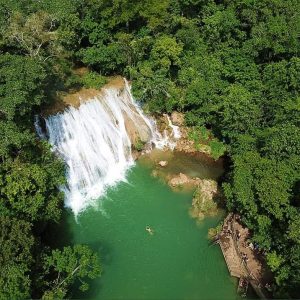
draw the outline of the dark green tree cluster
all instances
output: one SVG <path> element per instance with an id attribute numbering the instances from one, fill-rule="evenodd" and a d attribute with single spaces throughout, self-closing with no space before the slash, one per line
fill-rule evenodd
<path id="1" fill-rule="evenodd" d="M 151 113 L 178 110 L 184 112 L 187 125 L 212 129 L 214 136 L 225 143 L 228 154 L 229 166 L 223 184 L 229 210 L 240 212 L 243 222 L 253 231 L 253 238 L 266 253 L 266 260 L 274 274 L 274 290 L 276 295 L 299 297 L 300 283 L 300 171 L 300 134 L 299 130 L 300 110 L 299 82 L 300 74 L 299 42 L 300 26 L 300 4 L 298 0 L 108 0 L 62 0 L 24 1 L 2 0 L 0 7 L 0 52 L 1 58 L 0 85 L 1 199 L 1 210 L 7 218 L 20 218 L 29 224 L 19 224 L 30 231 L 32 223 L 58 218 L 60 198 L 56 186 L 63 181 L 60 163 L 54 160 L 47 146 L 35 139 L 30 128 L 33 114 L 49 97 L 54 90 L 70 87 L 76 81 L 72 72 L 73 66 L 86 66 L 93 72 L 84 79 L 88 85 L 98 84 L 96 73 L 103 75 L 121 74 L 132 80 L 134 94 Z M 68 255 L 68 250 L 53 253 L 53 258 L 47 260 L 45 271 L 60 272 L 56 267 L 47 267 L 48 262 L 59 262 L 55 257 L 58 253 Z M 65 285 L 59 283 L 53 274 L 49 278 L 58 291 Z M 26 271 L 17 275 L 25 274 L 23 287 L 30 286 Z M 30 240 L 26 243 L 28 248 L 36 242 Z M 222 145 L 218 142 L 215 148 L 219 149 Z M 64 271 L 67 278 L 70 271 Z M 29 269 L 29 258 L 26 262 Z"/>
<path id="2" fill-rule="evenodd" d="M 56 26 L 57 18 L 45 10 L 37 10 L 23 1 L 0 1 L 0 142 L 0 299 L 24 299 L 35 298 L 56 299 L 67 297 L 73 283 L 81 282 L 80 288 L 85 291 L 88 286 L 84 278 L 95 278 L 100 272 L 100 265 L 97 257 L 88 247 L 81 245 L 59 249 L 51 249 L 43 237 L 48 225 L 59 221 L 62 213 L 62 206 L 63 196 L 58 187 L 65 182 L 63 163 L 53 155 L 47 143 L 39 140 L 34 132 L 33 123 L 35 114 L 40 111 L 42 105 L 50 101 L 51 86 L 56 86 L 55 82 L 62 82 L 64 66 L 62 53 L 67 53 L 60 42 Z"/>

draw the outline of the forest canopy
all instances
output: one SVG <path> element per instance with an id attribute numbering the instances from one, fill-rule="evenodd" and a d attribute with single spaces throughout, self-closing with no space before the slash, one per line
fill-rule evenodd
<path id="1" fill-rule="evenodd" d="M 74 281 L 68 277 L 67 264 L 64 271 L 68 284 L 60 285 L 54 280 L 58 270 L 57 263 L 65 256 L 83 255 L 95 263 L 96 259 L 84 246 L 52 250 L 42 237 L 50 222 L 59 222 L 62 211 L 62 196 L 57 187 L 65 181 L 63 164 L 51 153 L 47 144 L 38 140 L 33 129 L 34 115 L 40 112 L 42 106 L 51 102 L 56 91 L 65 91 L 83 85 L 99 85 L 105 81 L 103 76 L 120 74 L 132 80 L 134 96 L 152 113 L 179 111 L 184 112 L 187 126 L 210 128 L 218 139 L 226 144 L 228 165 L 223 181 L 223 186 L 228 210 L 241 213 L 243 222 L 253 231 L 253 239 L 266 251 L 267 262 L 275 277 L 274 293 L 278 297 L 299 297 L 300 283 L 300 95 L 300 42 L 300 2 L 296 0 L 118 0 L 51 0 L 33 1 L 0 0 L 0 212 L 1 242 L 0 259 L 2 267 L 0 273 L 0 298 L 61 297 L 68 296 L 68 288 Z M 94 74 L 83 80 L 72 70 L 83 65 Z M 13 246 L 20 231 L 29 233 L 19 238 L 16 250 Z M 101 271 L 87 269 L 85 275 L 95 276 Z"/>

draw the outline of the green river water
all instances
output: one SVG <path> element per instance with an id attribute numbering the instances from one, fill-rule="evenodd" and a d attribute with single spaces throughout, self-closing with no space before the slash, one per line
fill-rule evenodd
<path id="1" fill-rule="evenodd" d="M 101 277 L 90 282 L 90 290 L 84 293 L 74 292 L 74 298 L 100 299 L 193 299 L 238 299 L 235 280 L 230 277 L 221 252 L 218 246 L 210 244 L 207 238 L 208 229 L 217 225 L 220 220 L 221 216 L 206 219 L 199 224 L 189 216 L 188 210 L 191 204 L 192 194 L 188 192 L 175 193 L 159 179 L 152 177 L 150 168 L 139 163 L 128 172 L 128 182 L 119 184 L 108 191 L 106 197 L 100 199 L 98 209 L 91 208 L 82 213 L 76 221 L 72 214 L 68 213 L 64 221 L 64 230 L 70 244 L 77 243 L 87 244 L 100 254 L 103 268 L 103 272 Z M 144 228 L 149 225 L 154 231 L 154 235 L 150 235 Z"/>

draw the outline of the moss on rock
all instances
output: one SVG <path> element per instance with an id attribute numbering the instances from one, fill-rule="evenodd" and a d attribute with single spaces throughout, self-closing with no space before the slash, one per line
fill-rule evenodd
<path id="1" fill-rule="evenodd" d="M 200 220 L 204 219 L 205 216 L 209 216 L 214 215 L 217 213 L 217 204 L 214 200 L 214 198 L 217 193 L 217 182 L 213 180 L 208 180 L 204 179 L 199 182 L 199 184 L 194 193 L 192 202 L 192 206 L 190 210 L 190 212 L 191 216 Z"/>

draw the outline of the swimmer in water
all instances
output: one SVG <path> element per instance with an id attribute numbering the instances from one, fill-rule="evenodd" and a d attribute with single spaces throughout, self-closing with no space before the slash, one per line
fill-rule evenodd
<path id="1" fill-rule="evenodd" d="M 153 231 L 150 227 L 151 226 L 146 226 L 146 228 L 145 228 L 147 232 L 151 235 L 153 235 L 154 232 Z"/>

